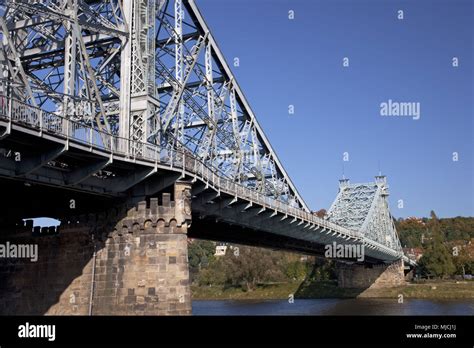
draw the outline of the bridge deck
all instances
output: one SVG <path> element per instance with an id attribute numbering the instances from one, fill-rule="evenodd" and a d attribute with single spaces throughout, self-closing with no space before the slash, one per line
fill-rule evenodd
<path id="1" fill-rule="evenodd" d="M 132 164 L 141 170 L 139 175 L 134 173 L 131 180 L 123 181 L 130 183 L 121 187 L 125 190 L 145 180 L 150 180 L 157 171 L 173 172 L 183 179 L 189 179 L 195 182 L 193 194 L 193 209 L 204 216 L 215 216 L 228 223 L 235 224 L 258 230 L 298 239 L 320 246 L 335 241 L 342 244 L 348 243 L 365 245 L 367 256 L 379 261 L 391 261 L 401 258 L 402 254 L 381 244 L 366 238 L 357 231 L 351 230 L 320 218 L 302 209 L 293 207 L 286 203 L 264 195 L 221 176 L 187 150 L 164 150 L 152 144 L 135 142 L 99 131 L 93 128 L 31 106 L 20 101 L 2 98 L 0 105 L 0 126 L 5 130 L 0 135 L 0 139 L 6 139 L 16 132 L 29 135 L 59 146 L 53 154 L 53 158 L 72 151 L 84 154 L 93 154 L 103 158 L 102 165 L 112 162 L 117 163 Z M 40 176 L 28 177 L 28 173 L 21 173 L 2 159 L 1 176 L 12 177 L 23 176 L 32 180 L 42 181 Z M 63 185 L 74 189 L 87 190 L 90 186 L 72 183 L 58 182 L 59 186 Z M 30 166 L 31 172 L 47 165 L 47 158 L 36 166 Z M 142 147 L 141 156 L 136 156 L 128 150 Z M 101 194 L 114 194 L 112 190 L 104 184 Z M 97 172 L 102 166 L 96 166 Z M 55 184 L 49 180 L 48 185 Z M 93 167 L 90 172 L 95 172 Z"/>

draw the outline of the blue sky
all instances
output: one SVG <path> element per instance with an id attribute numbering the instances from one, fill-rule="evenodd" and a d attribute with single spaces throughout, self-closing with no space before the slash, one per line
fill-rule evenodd
<path id="1" fill-rule="evenodd" d="M 200 9 L 228 62 L 232 64 L 234 56 L 239 58 L 241 66 L 232 68 L 236 77 L 266 134 L 297 188 L 312 209 L 328 208 L 336 196 L 343 165 L 346 176 L 353 182 L 369 182 L 380 170 L 389 177 L 391 210 L 395 217 L 428 216 L 431 208 L 441 217 L 474 215 L 473 90 L 473 1 L 464 0 L 428 1 L 268 0 L 196 0 Z M 389 101 L 420 103 L 421 114 L 419 121 L 406 117 L 380 117 L 380 103 Z M 342 67 L 343 57 L 349 57 L 349 68 Z M 404 20 L 397 19 L 397 10 L 404 10 Z M 460 60 L 457 69 L 452 66 L 453 56 Z M 295 115 L 288 115 L 289 104 L 294 105 Z M 295 12 L 294 20 L 287 19 L 289 9 Z M 349 152 L 349 162 L 343 162 L 343 152 Z M 403 210 L 396 207 L 399 199 L 403 200 Z M 458 153 L 458 161 L 453 161 L 453 151 Z"/>

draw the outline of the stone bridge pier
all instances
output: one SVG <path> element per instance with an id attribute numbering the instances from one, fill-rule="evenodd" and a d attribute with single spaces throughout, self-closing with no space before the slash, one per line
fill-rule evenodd
<path id="1" fill-rule="evenodd" d="M 60 225 L 58 233 L 42 233 L 38 237 L 26 227 L 0 232 L 0 245 L 38 245 L 38 259 L 35 263 L 28 259 L 0 259 L 0 314 L 65 315 L 182 315 L 191 314 L 191 302 L 187 248 L 187 233 L 191 223 L 191 184 L 183 182 L 175 182 L 173 201 L 170 193 L 163 193 L 160 200 L 156 197 L 128 206 L 114 207 L 101 214 L 92 214 L 69 218 Z"/>
<path id="2" fill-rule="evenodd" d="M 364 289 L 365 290 L 392 287 L 404 285 L 405 281 L 404 268 L 404 264 L 402 258 L 390 264 L 371 265 L 369 264 L 340 264 L 337 269 L 338 282 L 338 286 L 344 288 Z"/>

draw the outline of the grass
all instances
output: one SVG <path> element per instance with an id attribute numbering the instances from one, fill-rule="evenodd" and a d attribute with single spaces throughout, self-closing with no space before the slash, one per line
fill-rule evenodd
<path id="1" fill-rule="evenodd" d="M 383 298 L 394 298 L 401 294 L 406 298 L 429 299 L 474 299 L 474 281 L 459 282 L 451 281 L 432 281 L 424 283 L 408 283 L 404 286 L 380 289 L 370 289 L 363 291 L 359 289 L 348 289 L 338 288 L 336 282 L 332 281 L 310 282 L 295 282 L 260 286 L 256 289 L 252 291 L 245 291 L 240 288 L 226 288 L 221 286 L 201 287 L 193 285 L 191 288 L 192 294 L 192 298 L 198 300 L 258 300 L 281 299 L 288 299 L 291 294 L 296 298 L 314 299 L 321 298 L 351 298 L 360 297 Z"/>
<path id="2" fill-rule="evenodd" d="M 421 283 L 409 283 L 403 286 L 385 289 L 371 289 L 362 294 L 362 297 L 387 298 L 392 298 L 402 294 L 405 298 L 428 299 L 474 299 L 474 282 L 471 281 L 467 282 L 441 282 L 431 281 L 433 282 Z"/>
<path id="3" fill-rule="evenodd" d="M 203 287 L 197 286 L 191 286 L 192 298 L 194 299 L 209 300 L 253 300 L 260 299 L 258 300 L 271 299 L 288 299 L 289 295 L 296 292 L 301 282 L 293 282 L 291 283 L 287 283 L 267 285 L 258 287 L 254 290 L 250 291 L 245 291 L 240 288 L 230 287 L 232 288 L 226 288 L 222 286 Z"/>

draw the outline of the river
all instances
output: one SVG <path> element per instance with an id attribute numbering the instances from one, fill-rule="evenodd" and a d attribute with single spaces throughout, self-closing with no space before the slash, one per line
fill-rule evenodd
<path id="1" fill-rule="evenodd" d="M 193 310 L 193 315 L 410 315 L 474 315 L 474 300 L 465 299 L 459 300 L 438 300 L 416 299 L 405 300 L 404 303 L 398 303 L 397 300 L 387 299 L 312 299 L 308 300 L 300 299 L 296 299 L 293 304 L 283 300 L 217 300 L 213 301 L 193 300 L 192 306 Z"/>

